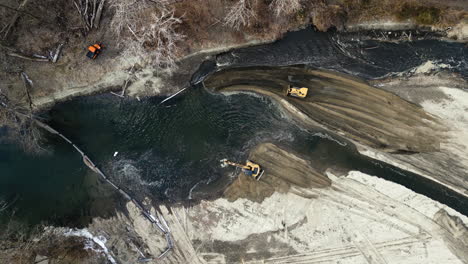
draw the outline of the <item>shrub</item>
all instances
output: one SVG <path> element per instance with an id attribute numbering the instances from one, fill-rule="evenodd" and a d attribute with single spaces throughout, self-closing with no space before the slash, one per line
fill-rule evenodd
<path id="1" fill-rule="evenodd" d="M 418 24 L 422 24 L 429 25 L 437 23 L 440 19 L 441 10 L 435 7 L 419 6 L 405 3 L 400 10 L 397 15 L 399 19 L 414 19 Z"/>

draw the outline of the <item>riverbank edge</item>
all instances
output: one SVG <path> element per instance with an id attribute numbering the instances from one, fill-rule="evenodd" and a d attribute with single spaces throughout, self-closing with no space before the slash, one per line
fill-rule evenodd
<path id="1" fill-rule="evenodd" d="M 414 173 L 443 186 L 451 190 L 464 197 L 468 198 L 468 195 L 463 187 L 459 186 L 450 185 L 442 182 L 436 178 L 427 174 L 408 164 L 409 163 L 404 164 L 400 161 L 392 157 L 390 153 L 383 152 L 362 144 L 352 139 L 341 133 L 334 131 L 332 131 L 323 125 L 309 118 L 297 108 L 276 94 L 262 90 L 257 90 L 253 91 L 234 91 L 221 92 L 225 94 L 248 93 L 246 94 L 254 93 L 258 93 L 271 98 L 283 107 L 289 116 L 290 115 L 293 120 L 298 119 L 308 126 L 319 128 L 344 138 L 354 145 L 359 153 L 364 156 L 387 163 L 398 168 Z"/>
<path id="2" fill-rule="evenodd" d="M 81 86 L 66 88 L 63 90 L 54 92 L 46 96 L 44 96 L 33 98 L 35 109 L 36 112 L 44 111 L 52 107 L 57 103 L 64 102 L 82 96 L 87 96 L 101 94 L 113 91 L 121 90 L 120 85 L 124 83 L 126 79 L 130 78 L 131 74 L 123 68 L 132 67 L 128 64 L 124 65 L 119 64 L 120 68 L 116 71 L 111 73 L 111 77 L 106 78 L 99 82 L 86 87 Z M 277 40 L 270 40 L 254 39 L 245 43 L 221 46 L 213 48 L 203 49 L 184 56 L 178 60 L 178 64 L 182 64 L 187 60 L 199 57 L 200 63 L 207 57 L 230 51 L 235 49 L 271 43 Z M 167 96 L 170 94 L 164 93 L 154 93 L 147 96 Z M 163 76 L 170 81 L 177 78 L 177 74 L 170 76 Z M 197 64 L 196 66 L 191 68 L 192 72 L 194 73 L 199 65 Z M 145 65 L 142 71 L 152 68 L 151 66 Z M 138 94 L 129 96 L 134 98 L 138 98 Z M 182 87 L 177 87 L 180 88 L 174 92 L 176 92 L 184 88 Z"/>
<path id="3" fill-rule="evenodd" d="M 98 82 L 86 86 L 66 87 L 59 91 L 55 91 L 50 94 L 33 98 L 34 107 L 36 112 L 44 111 L 52 107 L 57 103 L 63 102 L 72 99 L 76 97 L 94 95 L 114 91 L 120 91 L 123 84 L 130 78 L 132 74 L 128 69 L 133 66 L 138 58 L 127 58 L 118 63 L 114 64 L 119 68 L 111 72 Z M 436 27 L 421 26 L 411 22 L 401 22 L 389 20 L 384 20 L 380 21 L 371 21 L 359 23 L 351 23 L 346 26 L 344 30 L 338 31 L 340 33 L 355 33 L 360 31 L 373 30 L 385 32 L 390 31 L 417 30 L 430 33 L 439 33 L 443 36 L 439 38 L 442 41 L 459 42 L 466 43 L 468 36 L 468 23 L 462 21 L 456 26 L 464 28 L 465 34 L 464 39 L 458 40 L 451 38 L 448 30 Z M 279 38 L 273 39 L 269 39 L 255 38 L 243 43 L 235 44 L 221 45 L 196 51 L 179 58 L 178 64 L 187 67 L 184 63 L 195 58 L 199 63 L 191 63 L 187 70 L 194 74 L 200 63 L 207 59 L 218 54 L 228 52 L 236 49 L 272 43 L 279 40 L 284 35 Z M 159 77 L 152 77 L 158 81 L 160 87 L 164 86 L 167 82 L 171 84 L 176 83 L 179 76 L 178 73 L 172 74 L 163 74 Z M 157 90 L 143 96 L 168 96 L 179 91 L 185 87 L 178 85 L 177 90 L 165 91 Z M 299 31 L 308 27 L 313 27 L 313 24 L 305 24 L 298 28 L 293 29 L 287 32 Z M 140 72 L 154 70 L 150 65 L 144 65 Z M 143 95 L 138 90 L 129 97 L 138 98 Z M 455 30 L 455 27 L 450 30 Z"/>

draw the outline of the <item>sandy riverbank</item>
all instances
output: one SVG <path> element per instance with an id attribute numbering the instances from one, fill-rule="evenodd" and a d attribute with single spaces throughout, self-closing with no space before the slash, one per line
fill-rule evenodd
<path id="1" fill-rule="evenodd" d="M 256 92 L 267 96 L 279 102 L 294 119 L 307 128 L 321 127 L 354 141 L 361 153 L 405 169 L 421 168 L 415 171 L 464 195 L 467 189 L 466 172 L 467 164 L 463 155 L 467 153 L 463 139 L 465 128 L 464 118 L 457 118 L 455 113 L 462 114 L 464 107 L 453 113 L 450 119 L 442 121 L 443 113 L 448 113 L 447 109 L 440 112 L 448 102 L 440 101 L 426 101 L 424 108 L 404 100 L 394 94 L 369 86 L 365 82 L 340 74 L 295 68 L 280 67 L 282 74 L 271 67 L 226 70 L 214 74 L 205 81 L 205 86 L 210 90 L 224 92 Z M 311 87 L 310 95 L 304 100 L 284 96 L 283 90 L 291 82 L 298 86 Z M 402 82 L 397 84 L 401 93 L 411 90 L 411 87 L 402 88 Z M 465 96 L 459 96 L 457 101 L 456 105 L 463 105 Z M 417 98 L 422 98 L 426 93 L 429 97 L 432 91 L 428 88 Z M 462 89 L 449 90 L 464 95 Z M 452 172 L 447 176 L 448 171 Z"/>
<path id="2" fill-rule="evenodd" d="M 274 145 L 268 143 L 257 146 L 251 153 L 251 159 L 266 151 L 275 153 L 261 160 L 267 174 L 258 182 L 244 179 L 242 184 L 236 181 L 227 189 L 226 196 L 192 205 L 152 206 L 149 200 L 145 202 L 152 214 L 160 213 L 167 222 L 173 238 L 175 249 L 158 263 L 219 263 L 310 263 L 314 262 L 329 263 L 362 263 L 369 261 L 376 263 L 398 262 L 408 264 L 427 262 L 454 264 L 468 261 L 468 218 L 452 209 L 395 183 L 356 171 L 352 171 L 340 176 L 329 170 L 323 175 L 319 174 L 309 161 Z M 151 259 L 160 254 L 167 247 L 164 235 L 140 214 L 139 210 L 131 203 L 126 203 L 126 209 L 108 218 L 97 218 L 84 230 L 72 230 L 61 228 L 48 228 L 44 235 L 33 240 L 29 247 L 22 252 L 31 259 L 45 258 L 53 260 L 58 256 L 51 251 L 32 251 L 35 249 L 60 243 L 64 245 L 75 242 L 76 248 L 61 252 L 67 258 L 81 254 L 76 263 L 97 263 L 103 259 L 114 259 L 119 263 L 135 263 L 142 259 Z M 299 172 L 293 165 L 285 165 L 278 169 L 274 160 L 286 160 L 299 165 Z M 9 257 L 16 257 L 14 249 L 1 256 L 11 264 Z M 275 191 L 264 193 L 251 191 L 264 188 L 267 184 Z M 253 199 L 252 192 L 260 195 L 262 199 Z M 233 187 L 236 191 L 234 198 L 231 191 Z"/>

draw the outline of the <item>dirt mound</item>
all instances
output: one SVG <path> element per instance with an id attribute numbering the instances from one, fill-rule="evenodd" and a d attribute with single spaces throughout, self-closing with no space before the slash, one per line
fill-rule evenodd
<path id="1" fill-rule="evenodd" d="M 419 106 L 406 101 L 391 93 L 375 88 L 362 81 L 347 75 L 325 71 L 308 69 L 303 67 L 248 67 L 223 70 L 210 76 L 204 83 L 206 88 L 213 91 L 251 91 L 266 95 L 278 101 L 298 121 L 305 127 L 315 127 L 320 126 L 377 149 L 389 152 L 431 152 L 439 150 L 442 127 L 440 121 L 433 116 L 428 114 Z M 304 99 L 285 97 L 284 90 L 289 85 L 309 88 L 308 96 Z"/>
<path id="2" fill-rule="evenodd" d="M 261 165 L 265 172 L 262 178 L 258 181 L 241 173 L 238 177 L 225 191 L 224 195 L 229 201 L 233 201 L 239 198 L 247 198 L 253 201 L 260 202 L 265 198 L 271 196 L 275 191 L 284 193 L 288 191 L 291 186 L 295 186 L 305 188 L 322 188 L 330 185 L 331 181 L 324 175 L 318 172 L 311 166 L 310 162 L 273 144 L 269 143 L 265 143 L 257 146 L 250 154 L 249 159 Z"/>

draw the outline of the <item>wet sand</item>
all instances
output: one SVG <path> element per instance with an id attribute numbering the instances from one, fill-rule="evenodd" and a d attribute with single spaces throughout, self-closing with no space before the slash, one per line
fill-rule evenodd
<path id="1" fill-rule="evenodd" d="M 304 188 L 322 188 L 330 186 L 331 182 L 329 178 L 315 170 L 311 165 L 309 161 L 270 143 L 265 143 L 257 146 L 250 152 L 249 159 L 261 165 L 265 172 L 261 179 L 257 181 L 251 177 L 246 175 L 241 172 L 235 181 L 225 190 L 224 195 L 230 202 L 241 198 L 245 198 L 252 201 L 261 202 L 267 197 L 271 196 L 275 192 L 287 193 L 292 186 Z"/>
<path id="2" fill-rule="evenodd" d="M 440 149 L 441 133 L 444 129 L 439 120 L 435 117 L 425 112 L 421 107 L 402 99 L 394 94 L 375 88 L 360 80 L 350 76 L 328 71 L 308 69 L 303 67 L 297 66 L 293 67 L 252 67 L 228 69 L 217 72 L 208 77 L 203 83 L 208 90 L 215 92 L 253 92 L 265 95 L 279 102 L 291 115 L 295 119 L 307 128 L 316 127 L 323 127 L 368 146 L 387 152 L 407 153 L 422 152 L 434 152 Z M 285 88 L 290 85 L 309 88 L 308 96 L 304 99 L 294 98 L 285 96 Z"/>

